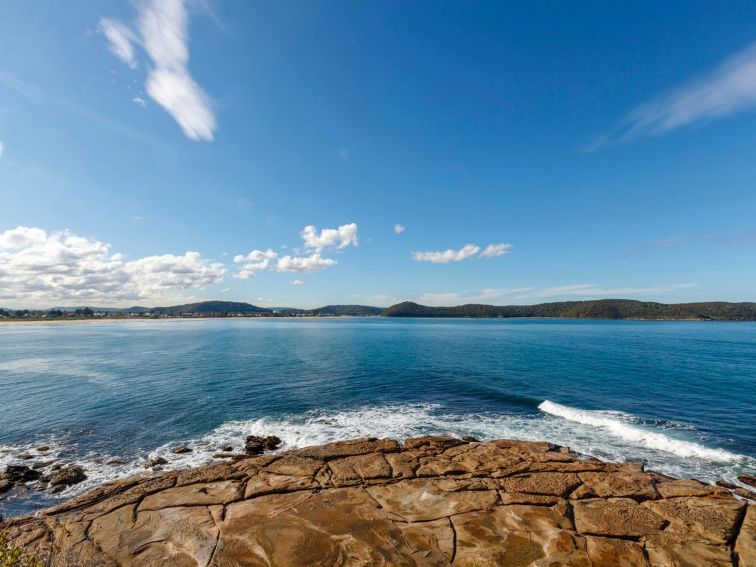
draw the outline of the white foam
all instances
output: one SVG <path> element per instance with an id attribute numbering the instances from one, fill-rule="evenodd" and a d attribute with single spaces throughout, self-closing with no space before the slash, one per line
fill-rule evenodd
<path id="1" fill-rule="evenodd" d="M 639 445 L 679 456 L 685 458 L 698 458 L 716 462 L 730 462 L 744 459 L 744 456 L 735 454 L 722 449 L 715 449 L 706 447 L 694 442 L 676 439 L 665 434 L 648 430 L 617 418 L 620 414 L 616 412 L 590 411 L 571 407 L 555 403 L 549 400 L 545 400 L 537 407 L 543 412 L 585 425 L 598 428 L 607 433 L 631 444 Z"/>
<path id="2" fill-rule="evenodd" d="M 152 474 L 143 465 L 152 458 L 163 457 L 169 462 L 161 467 L 165 470 L 174 470 L 222 461 L 213 457 L 223 446 L 234 446 L 234 452 L 242 452 L 246 435 L 278 435 L 282 440 L 282 450 L 360 437 L 387 437 L 399 440 L 427 434 L 472 435 L 482 440 L 502 438 L 546 441 L 570 447 L 577 452 L 610 461 L 643 460 L 650 469 L 681 478 L 693 477 L 712 482 L 720 478 L 733 482 L 740 473 L 756 474 L 756 464 L 754 459 L 644 429 L 632 423 L 633 417 L 619 412 L 586 411 L 545 401 L 541 405 L 542 414 L 474 413 L 455 413 L 437 404 L 399 404 L 361 407 L 339 410 L 318 410 L 292 415 L 226 422 L 207 432 L 192 438 L 180 439 L 128 455 L 107 454 L 91 452 L 83 454 L 77 447 L 76 437 L 40 438 L 29 444 L 0 446 L 0 466 L 17 461 L 18 454 L 32 453 L 35 446 L 44 443 L 50 446 L 47 459 L 58 457 L 61 462 L 81 464 L 89 479 L 51 498 L 68 498 L 105 482 L 138 474 Z M 171 448 L 185 444 L 193 449 L 191 453 L 173 454 Z M 107 465 L 113 457 L 123 458 L 123 464 Z"/>

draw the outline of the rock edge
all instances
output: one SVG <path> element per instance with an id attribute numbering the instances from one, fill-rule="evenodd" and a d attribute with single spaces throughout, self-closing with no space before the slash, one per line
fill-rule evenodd
<path id="1" fill-rule="evenodd" d="M 522 566 L 568 565 L 594 567 L 603 565 L 650 566 L 756 566 L 756 508 L 726 489 L 692 480 L 678 480 L 644 470 L 640 464 L 614 464 L 580 457 L 566 448 L 547 443 L 504 440 L 482 442 L 445 437 L 419 437 L 401 443 L 387 439 L 361 439 L 251 457 L 239 461 L 116 481 L 30 517 L 9 520 L 0 525 L 10 544 L 26 547 L 48 566 L 233 566 L 268 567 L 360 565 L 452 566 L 491 565 Z"/>

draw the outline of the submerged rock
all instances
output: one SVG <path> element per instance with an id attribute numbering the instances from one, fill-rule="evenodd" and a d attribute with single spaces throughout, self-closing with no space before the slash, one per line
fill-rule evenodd
<path id="1" fill-rule="evenodd" d="M 745 474 L 744 474 L 737 477 L 738 480 L 743 483 L 756 488 L 756 476 Z"/>
<path id="2" fill-rule="evenodd" d="M 378 566 L 398 565 L 438 567 L 499 566 L 663 566 L 756 565 L 756 508 L 733 497 L 729 490 L 692 480 L 678 480 L 642 470 L 637 464 L 614 464 L 584 459 L 566 449 L 547 444 L 505 440 L 483 442 L 428 436 L 399 443 L 389 439 L 360 439 L 272 454 L 244 455 L 242 460 L 114 482 L 31 517 L 15 519 L 0 525 L 10 544 L 29 547 L 45 565 L 175 565 L 300 567 L 341 565 Z M 251 436 L 250 447 L 266 449 L 265 438 Z"/>
<path id="3" fill-rule="evenodd" d="M 185 446 L 182 446 L 171 449 L 171 452 L 175 454 L 183 454 L 188 453 L 194 451 L 190 448 Z"/>

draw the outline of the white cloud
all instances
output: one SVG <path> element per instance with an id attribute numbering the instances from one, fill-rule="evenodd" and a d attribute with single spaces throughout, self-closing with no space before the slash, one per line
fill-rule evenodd
<path id="1" fill-rule="evenodd" d="M 210 98 L 192 77 L 188 70 L 189 54 L 188 17 L 183 0 L 150 0 L 139 4 L 137 23 L 138 34 L 117 20 L 102 18 L 100 28 L 108 39 L 110 50 L 132 68 L 136 67 L 134 44 L 141 45 L 152 62 L 147 75 L 146 88 L 147 94 L 171 114 L 187 137 L 196 141 L 213 141 L 216 128 L 216 121 Z"/>
<path id="2" fill-rule="evenodd" d="M 756 43 L 752 43 L 748 47 L 727 59 L 710 73 L 686 84 L 650 100 L 631 111 L 614 131 L 594 142 L 588 149 L 593 150 L 603 146 L 621 143 L 646 135 L 660 135 L 672 130 L 700 121 L 724 117 L 747 109 L 756 105 Z"/>
<path id="3" fill-rule="evenodd" d="M 511 251 L 512 245 L 505 243 L 499 244 L 489 244 L 481 253 L 479 245 L 473 244 L 468 244 L 458 250 L 450 249 L 442 251 L 413 252 L 412 256 L 415 261 L 429 262 L 433 263 L 442 264 L 453 262 L 458 262 L 478 255 L 479 258 L 488 258 L 506 255 Z"/>
<path id="4" fill-rule="evenodd" d="M 234 276 L 242 279 L 248 279 L 254 276 L 256 272 L 266 270 L 279 272 L 310 273 L 321 271 L 338 263 L 335 259 L 321 257 L 321 252 L 326 248 L 342 249 L 350 245 L 357 245 L 357 223 L 351 223 L 335 229 L 323 229 L 318 233 L 315 226 L 306 226 L 301 233 L 306 249 L 312 249 L 312 253 L 303 252 L 297 248 L 293 249 L 293 254 L 281 256 L 271 249 L 265 250 L 252 250 L 248 255 L 238 255 L 234 257 L 234 262 L 240 265 L 240 269 Z M 299 285 L 300 280 L 294 280 L 293 285 Z M 282 245 L 280 249 L 287 249 L 286 245 Z"/>
<path id="5" fill-rule="evenodd" d="M 301 236 L 305 243 L 305 247 L 314 249 L 318 254 L 325 248 L 330 247 L 341 249 L 351 245 L 358 246 L 358 227 L 356 223 L 351 223 L 340 226 L 336 229 L 324 229 L 317 233 L 316 227 L 311 225 L 304 228 L 301 234 Z"/>
<path id="6" fill-rule="evenodd" d="M 304 283 L 304 281 L 299 279 L 296 279 L 289 282 L 291 283 L 289 284 L 297 286 L 305 284 Z"/>
<path id="7" fill-rule="evenodd" d="M 102 301 L 110 302 L 131 299 L 159 299 L 180 291 L 199 288 L 223 280 L 226 270 L 221 263 L 204 260 L 198 252 L 189 251 L 182 255 L 165 254 L 126 261 L 122 254 L 111 254 L 109 244 L 79 236 L 67 230 L 49 233 L 42 229 L 21 226 L 0 233 L 0 298 L 4 300 L 30 302 L 38 305 L 71 300 Z"/>
<path id="8" fill-rule="evenodd" d="M 501 256 L 507 254 L 511 251 L 512 245 L 507 243 L 501 243 L 499 244 L 490 244 L 481 252 L 480 257 L 485 257 L 487 258 Z"/>
<path id="9" fill-rule="evenodd" d="M 0 158 L 2 158 L 4 151 L 4 144 L 1 140 L 0 142 Z"/>
<path id="10" fill-rule="evenodd" d="M 398 224 L 395 224 L 393 229 L 396 234 L 400 234 L 404 232 L 406 229 L 406 227 L 402 225 L 397 223 Z"/>
<path id="11" fill-rule="evenodd" d="M 317 272 L 337 264 L 337 260 L 321 257 L 319 253 L 314 253 L 308 256 L 284 256 L 278 259 L 275 270 L 281 272 L 310 273 Z"/>
<path id="12" fill-rule="evenodd" d="M 136 39 L 132 31 L 126 26 L 119 21 L 108 18 L 102 18 L 99 23 L 99 29 L 107 38 L 110 51 L 118 58 L 133 69 L 137 69 L 138 65 L 135 55 L 133 43 Z"/>
<path id="13" fill-rule="evenodd" d="M 139 96 L 136 96 L 132 98 L 132 102 L 143 108 L 147 106 L 147 101 Z"/>
<path id="14" fill-rule="evenodd" d="M 474 256 L 479 252 L 480 248 L 474 244 L 468 244 L 458 250 L 450 249 L 443 251 L 417 252 L 413 252 L 412 256 L 414 260 L 419 261 L 443 264 L 461 261 Z"/>
<path id="15" fill-rule="evenodd" d="M 248 279 L 254 277 L 255 273 L 269 268 L 271 261 L 277 258 L 278 254 L 269 248 L 267 251 L 259 250 L 252 250 L 248 255 L 238 255 L 233 258 L 234 263 L 241 265 L 241 269 L 235 276 L 241 279 Z"/>

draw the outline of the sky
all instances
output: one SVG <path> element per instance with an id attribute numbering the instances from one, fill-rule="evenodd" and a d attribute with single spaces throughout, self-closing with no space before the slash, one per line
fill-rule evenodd
<path id="1" fill-rule="evenodd" d="M 311 307 L 334 303 L 386 306 L 406 299 L 437 306 L 466 303 L 519 304 L 617 297 L 666 302 L 756 300 L 756 11 L 753 2 L 415 2 L 155 0 L 0 2 L 0 307 L 165 305 L 207 299 L 246 301 L 257 305 Z"/>

